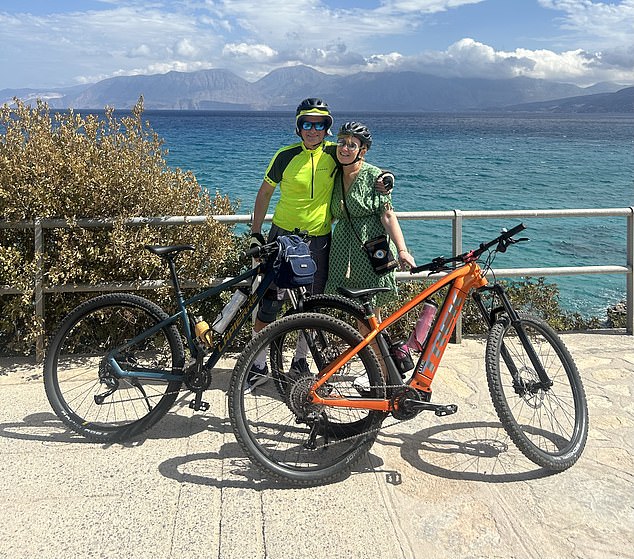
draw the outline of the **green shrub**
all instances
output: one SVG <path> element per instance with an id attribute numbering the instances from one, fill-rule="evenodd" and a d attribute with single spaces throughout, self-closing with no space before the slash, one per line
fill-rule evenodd
<path id="1" fill-rule="evenodd" d="M 4 105 L 0 110 L 0 219 L 10 222 L 63 218 L 76 225 L 68 229 L 44 229 L 44 284 L 51 285 L 116 282 L 168 278 L 167 271 L 158 258 L 143 249 L 144 244 L 188 243 L 198 250 L 179 259 L 181 277 L 203 284 L 218 276 L 232 275 L 238 268 L 236 255 L 243 240 L 232 234 L 232 227 L 208 219 L 204 225 L 156 227 L 145 226 L 131 227 L 122 225 L 125 218 L 145 216 L 204 215 L 235 214 L 236 206 L 225 196 L 211 195 L 201 188 L 192 173 L 167 167 L 163 142 L 142 118 L 142 97 L 129 116 L 117 119 L 112 108 L 106 108 L 104 116 L 81 115 L 72 111 L 51 114 L 47 105 L 39 101 L 33 108 L 16 99 L 14 106 Z M 0 229 L 0 284 L 26 290 L 24 295 L 6 295 L 0 298 L 0 344 L 4 353 L 31 353 L 36 336 L 45 328 L 48 335 L 64 314 L 82 299 L 96 294 L 46 296 L 46 325 L 38 324 L 34 316 L 34 242 L 32 230 Z M 116 220 L 110 229 L 86 229 L 75 224 L 79 218 L 106 218 Z M 168 301 L 167 290 L 143 293 L 163 305 Z"/>

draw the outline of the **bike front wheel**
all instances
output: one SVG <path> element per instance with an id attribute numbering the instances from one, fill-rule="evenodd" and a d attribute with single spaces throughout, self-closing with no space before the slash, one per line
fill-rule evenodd
<path id="1" fill-rule="evenodd" d="M 322 370 L 363 339 L 359 333 L 347 324 L 330 316 L 312 313 L 299 313 L 281 319 L 266 327 L 247 346 L 238 360 L 231 379 L 228 404 L 230 417 L 235 435 L 241 447 L 254 464 L 270 478 L 298 486 L 308 486 L 336 481 L 348 473 L 349 469 L 363 457 L 375 440 L 385 413 L 365 409 L 336 407 L 312 404 L 308 393 Z M 384 383 L 376 357 L 370 348 L 366 347 L 352 358 L 319 389 L 321 395 L 353 398 L 384 396 Z M 274 344 L 276 348 L 278 374 L 285 377 L 283 394 L 277 382 L 267 382 L 252 390 L 248 389 L 247 377 L 258 354 Z M 299 338 L 304 338 L 310 350 L 304 370 L 292 370 L 292 360 Z M 350 425 L 355 425 L 351 436 Z"/>
<path id="2" fill-rule="evenodd" d="M 501 422 L 511 439 L 525 456 L 540 466 L 555 471 L 567 469 L 577 461 L 585 447 L 588 431 L 588 416 L 586 396 L 578 370 L 569 352 L 553 328 L 541 319 L 521 314 L 518 326 L 525 332 L 537 358 L 553 384 L 547 387 L 540 380 L 535 365 L 510 320 L 502 319 L 494 324 L 487 339 L 486 358 L 487 381 L 495 409 Z"/>
<path id="3" fill-rule="evenodd" d="M 99 442 L 121 442 L 144 432 L 168 412 L 179 394 L 181 380 L 151 379 L 149 373 L 161 371 L 171 374 L 182 374 L 184 359 L 184 349 L 175 325 L 164 327 L 134 343 L 129 342 L 169 316 L 155 304 L 137 295 L 124 293 L 99 296 L 81 304 L 66 317 L 51 342 L 47 352 L 44 369 L 44 384 L 48 399 L 57 416 L 70 428 L 91 440 Z M 124 370 L 138 375 L 122 376 L 115 370 L 112 359 Z"/>

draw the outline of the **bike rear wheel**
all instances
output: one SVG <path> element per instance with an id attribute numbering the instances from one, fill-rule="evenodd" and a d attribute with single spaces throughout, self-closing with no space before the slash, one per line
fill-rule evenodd
<path id="1" fill-rule="evenodd" d="M 307 486 L 332 482 L 346 475 L 351 467 L 361 459 L 373 444 L 385 413 L 368 410 L 313 405 L 308 399 L 308 392 L 318 377 L 319 372 L 349 349 L 362 341 L 361 335 L 350 326 L 332 317 L 311 313 L 300 313 L 283 318 L 271 324 L 249 343 L 238 360 L 232 376 L 229 392 L 229 414 L 236 437 L 241 447 L 254 464 L 269 477 L 298 486 Z M 366 375 L 372 387 L 364 393 L 364 397 L 384 397 L 384 383 L 377 360 L 371 349 L 365 348 L 319 389 L 322 394 L 359 398 L 361 393 L 355 385 L 357 379 Z M 268 382 L 245 395 L 247 375 L 257 355 L 269 345 L 277 345 L 278 365 L 286 378 L 283 396 L 275 383 Z M 306 336 L 311 351 L 307 359 L 308 369 L 300 372 L 290 371 L 291 361 L 299 336 Z M 351 424 L 356 426 L 351 437 L 348 429 Z"/>
<path id="2" fill-rule="evenodd" d="M 93 441 L 104 442 L 124 441 L 147 430 L 169 411 L 179 393 L 181 381 L 169 381 L 144 377 L 143 372 L 164 371 L 181 375 L 184 361 L 184 350 L 178 331 L 174 325 L 160 329 L 152 335 L 115 353 L 114 357 L 122 369 L 139 371 L 139 377 L 121 377 L 113 368 L 108 357 L 117 348 L 168 317 L 155 303 L 136 295 L 123 293 L 99 296 L 80 305 L 65 318 L 49 345 L 44 368 L 44 384 L 48 399 L 57 416 L 71 429 Z"/>
<path id="3" fill-rule="evenodd" d="M 501 422 L 511 439 L 526 457 L 540 466 L 555 471 L 567 469 L 577 461 L 584 449 L 588 432 L 588 415 L 586 397 L 578 370 L 569 352 L 555 331 L 545 322 L 529 315 L 520 315 L 520 326 L 526 333 L 539 360 L 552 382 L 552 387 L 543 387 L 526 350 L 508 319 L 500 320 L 493 325 L 487 341 L 486 358 L 487 380 L 494 406 Z"/>

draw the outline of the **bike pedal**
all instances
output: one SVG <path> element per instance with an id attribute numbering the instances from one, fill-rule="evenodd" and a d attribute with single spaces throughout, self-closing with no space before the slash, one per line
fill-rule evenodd
<path id="1" fill-rule="evenodd" d="M 458 408 L 457 404 L 450 404 L 448 405 L 438 405 L 434 411 L 436 416 L 445 416 L 453 414 L 457 412 Z"/>
<path id="2" fill-rule="evenodd" d="M 191 400 L 189 404 L 189 408 L 194 410 L 195 411 L 208 411 L 210 407 L 209 403 L 204 401 L 196 402 L 195 398 L 194 400 Z"/>

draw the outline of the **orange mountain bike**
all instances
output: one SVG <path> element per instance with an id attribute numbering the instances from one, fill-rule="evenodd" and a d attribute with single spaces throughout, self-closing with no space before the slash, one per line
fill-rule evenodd
<path id="1" fill-rule="evenodd" d="M 522 223 L 476 249 L 452 258 L 439 257 L 410 271 L 444 275 L 379 324 L 370 300 L 381 289 L 340 289 L 344 295 L 362 301 L 370 331 L 365 338 L 347 323 L 332 317 L 314 313 L 299 313 L 279 320 L 266 328 L 247 345 L 234 370 L 229 391 L 229 412 L 235 435 L 243 450 L 265 474 L 277 480 L 303 486 L 332 482 L 342 477 L 370 449 L 386 416 L 406 421 L 427 410 L 441 417 L 457 412 L 457 405 L 431 403 L 431 385 L 466 299 L 471 294 L 489 330 L 485 356 L 488 387 L 499 418 L 507 433 L 523 454 L 541 467 L 557 471 L 573 466 L 583 451 L 588 433 L 587 403 L 579 372 L 557 333 L 544 320 L 515 311 L 502 285 L 495 281 L 491 266 L 496 254 L 525 239 L 512 238 L 526 227 Z M 396 353 L 387 330 L 404 315 L 444 288 L 446 293 L 414 367 L 408 367 L 406 355 Z M 249 394 L 244 391 L 247 374 L 258 354 L 268 349 L 272 380 Z M 310 352 L 304 367 L 291 367 L 291 358 L 299 337 L 306 339 Z"/>

